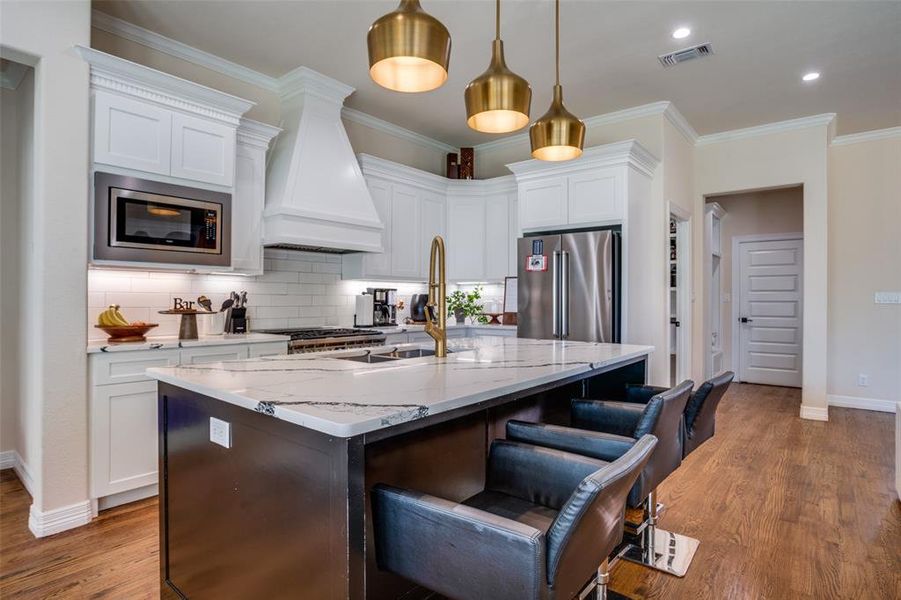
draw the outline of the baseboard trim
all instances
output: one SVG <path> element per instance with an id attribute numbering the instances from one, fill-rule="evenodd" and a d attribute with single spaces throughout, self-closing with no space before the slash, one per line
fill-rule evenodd
<path id="1" fill-rule="evenodd" d="M 158 495 L 158 484 L 154 483 L 149 485 L 99 498 L 97 503 L 97 507 L 100 511 L 152 497 Z"/>
<path id="2" fill-rule="evenodd" d="M 830 394 L 826 397 L 829 405 L 839 407 L 894 413 L 896 409 L 896 402 L 890 400 Z"/>
<path id="3" fill-rule="evenodd" d="M 0 469 L 12 468 L 31 497 L 34 498 L 34 480 L 28 467 L 16 450 L 0 451 Z"/>
<path id="4" fill-rule="evenodd" d="M 39 538 L 48 536 L 91 523 L 94 513 L 94 509 L 90 499 L 49 511 L 40 511 L 32 504 L 30 510 L 28 525 L 31 532 Z"/>
<path id="5" fill-rule="evenodd" d="M 820 421 L 828 421 L 828 407 L 822 407 L 808 406 L 802 404 L 800 410 L 800 417 L 804 419 Z"/>

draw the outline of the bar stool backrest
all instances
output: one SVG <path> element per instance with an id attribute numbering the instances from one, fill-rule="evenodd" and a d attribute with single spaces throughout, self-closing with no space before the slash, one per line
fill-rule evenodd
<path id="1" fill-rule="evenodd" d="M 705 382 L 691 395 L 685 410 L 685 425 L 684 456 L 686 456 L 715 434 L 715 416 L 718 405 L 734 378 L 734 372 L 726 371 Z"/>
<path id="2" fill-rule="evenodd" d="M 612 551 L 622 538 L 624 513 L 627 494 L 650 458 L 658 441 L 653 435 L 645 435 L 618 459 L 593 473 L 584 479 L 562 507 L 547 533 L 547 562 L 548 585 L 554 589 L 554 597 L 567 598 L 575 596 L 586 582 L 586 573 L 591 573 Z"/>

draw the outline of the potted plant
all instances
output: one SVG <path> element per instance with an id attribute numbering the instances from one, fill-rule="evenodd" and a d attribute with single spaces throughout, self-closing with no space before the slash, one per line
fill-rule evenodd
<path id="1" fill-rule="evenodd" d="M 458 325 L 464 325 L 466 317 L 470 317 L 473 321 L 478 320 L 481 322 L 483 318 L 482 313 L 483 308 L 482 304 L 477 301 L 481 299 L 481 286 L 477 286 L 471 291 L 467 293 L 461 290 L 457 290 L 451 293 L 447 298 L 448 315 L 453 314 Z"/>

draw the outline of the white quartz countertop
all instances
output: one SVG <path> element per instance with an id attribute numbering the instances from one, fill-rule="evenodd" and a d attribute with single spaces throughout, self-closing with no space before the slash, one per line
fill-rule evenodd
<path id="1" fill-rule="evenodd" d="M 441 359 L 432 356 L 366 364 L 337 357 L 388 353 L 395 349 L 432 348 L 429 344 L 410 344 L 308 354 L 263 357 L 256 359 L 149 369 L 146 374 L 151 378 L 331 435 L 350 437 L 473 404 L 649 354 L 654 348 L 647 346 L 523 339 L 511 337 L 483 336 L 448 341 L 450 355 Z"/>
<path id="2" fill-rule="evenodd" d="M 87 346 L 87 353 L 135 351 L 187 348 L 195 347 L 274 342 L 286 342 L 290 340 L 289 336 L 258 333 L 249 333 L 245 334 L 230 334 L 203 336 L 196 340 L 179 340 L 177 336 L 148 337 L 145 342 L 133 342 L 111 343 L 104 340 L 90 341 Z"/>

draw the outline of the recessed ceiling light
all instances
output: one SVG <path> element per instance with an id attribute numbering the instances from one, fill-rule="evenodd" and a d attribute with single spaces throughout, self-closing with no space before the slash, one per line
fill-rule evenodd
<path id="1" fill-rule="evenodd" d="M 804 75 L 803 74 L 802 80 L 806 82 L 810 82 L 816 80 L 820 77 L 820 73 L 818 72 L 810 72 Z"/>
<path id="2" fill-rule="evenodd" d="M 686 27 L 678 27 L 672 34 L 673 39 L 683 39 L 687 37 L 691 34 L 691 30 Z"/>

